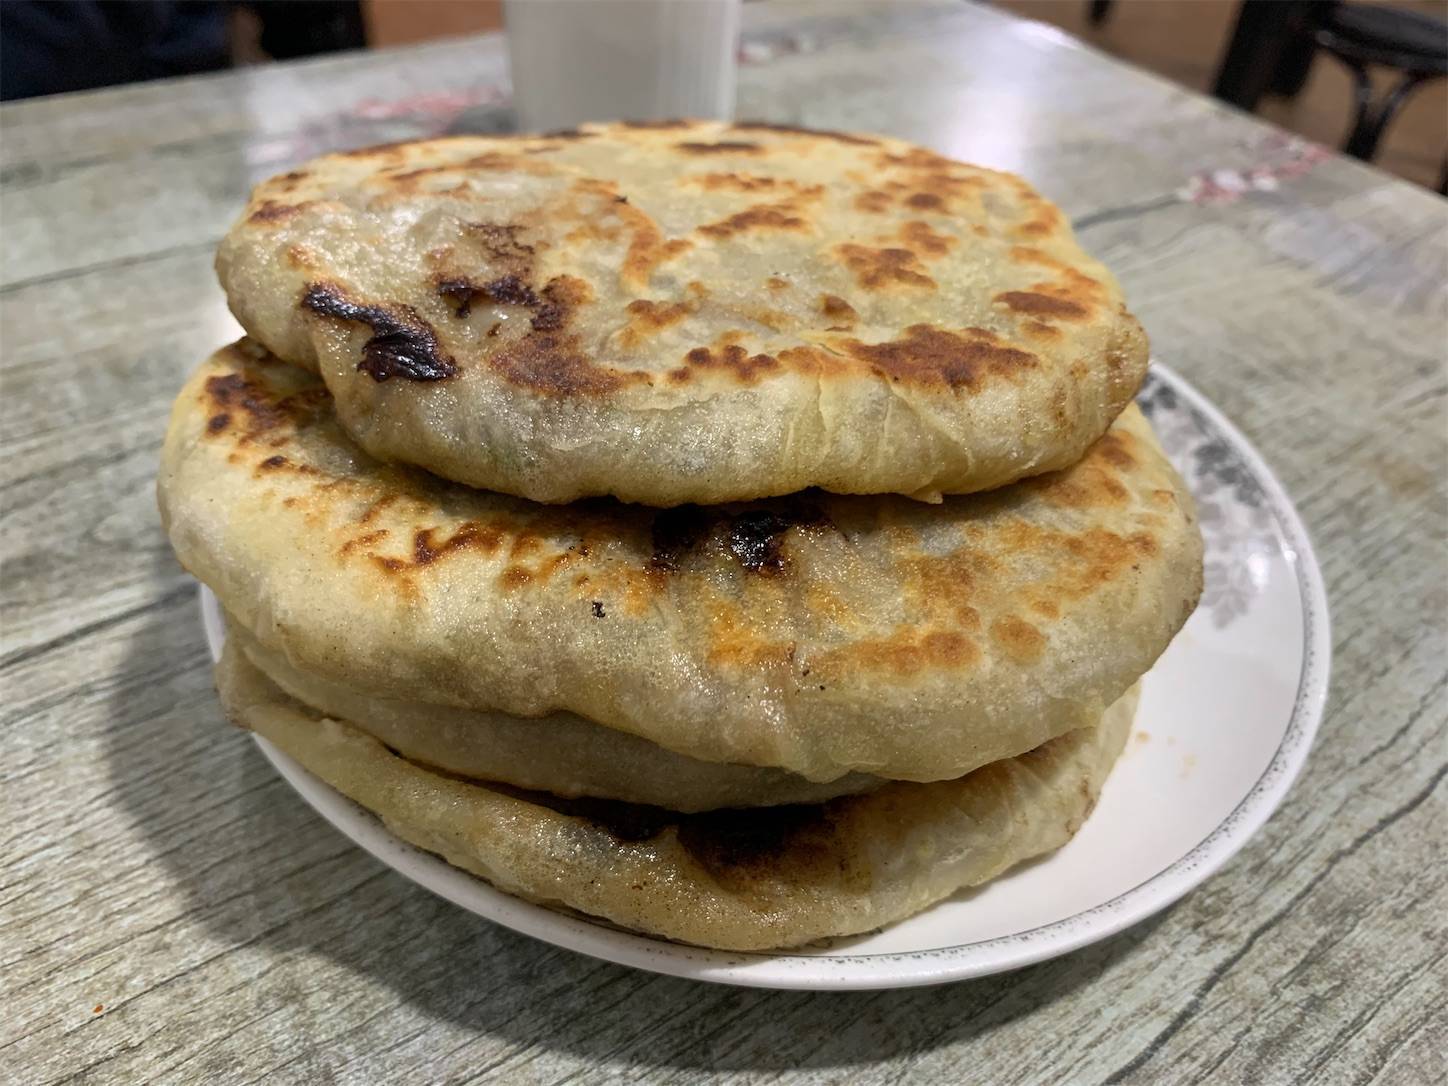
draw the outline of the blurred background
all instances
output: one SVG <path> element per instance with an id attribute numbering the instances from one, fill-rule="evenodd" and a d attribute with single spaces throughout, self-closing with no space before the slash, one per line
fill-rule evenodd
<path id="1" fill-rule="evenodd" d="M 1448 175 L 1448 0 L 1377 0 L 1347 3 L 1330 0 L 991 0 L 994 6 L 1053 26 L 1119 58 L 1253 112 L 1317 142 L 1343 149 L 1418 184 L 1442 190 Z M 0 0 L 0 98 L 16 99 L 354 49 L 391 47 L 438 38 L 504 29 L 504 9 L 500 0 Z"/>

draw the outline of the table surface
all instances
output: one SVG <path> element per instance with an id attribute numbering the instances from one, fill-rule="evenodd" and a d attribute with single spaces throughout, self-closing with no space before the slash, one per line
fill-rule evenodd
<path id="1" fill-rule="evenodd" d="M 193 365 L 237 332 L 211 270 L 212 252 L 253 182 L 327 149 L 508 124 L 503 42 L 488 37 L 9 105 L 1 110 L 3 267 L 0 271 L 0 466 L 3 484 L 0 814 L 0 1080 L 400 1082 L 501 1079 L 543 1083 L 784 1077 L 787 1081 L 1428 1081 L 1441 1075 L 1448 1046 L 1448 868 L 1444 856 L 1448 474 L 1448 203 L 1087 50 L 1051 30 L 977 7 L 748 5 L 739 115 L 887 132 L 1030 177 L 1069 212 L 1086 244 L 1117 271 L 1160 356 L 1215 400 L 1262 450 L 1298 503 L 1316 543 L 1332 601 L 1335 662 L 1328 714 L 1304 775 L 1262 833 L 1228 867 L 1163 915 L 1099 945 L 1011 974 L 934 989 L 829 995 L 728 989 L 627 970 L 517 936 L 430 896 L 348 843 L 296 797 L 216 706 L 194 593 L 161 534 L 152 491 L 168 403 Z"/>

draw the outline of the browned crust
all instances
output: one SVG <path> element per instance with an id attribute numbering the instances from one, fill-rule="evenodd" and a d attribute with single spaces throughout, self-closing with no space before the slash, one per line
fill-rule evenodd
<path id="1" fill-rule="evenodd" d="M 377 381 L 437 382 L 474 369 L 546 397 L 608 397 L 627 387 L 676 386 L 703 376 L 744 386 L 789 373 L 855 372 L 928 387 L 979 390 L 986 382 L 1057 364 L 1072 338 L 1108 321 L 1131 321 L 1110 286 L 1073 266 L 1056 243 L 1070 234 L 1058 209 L 1017 178 L 956 162 L 937 153 L 872 136 L 756 121 L 723 126 L 668 120 L 578 129 L 535 137 L 407 142 L 343 153 L 343 159 L 375 161 L 377 199 L 418 194 L 428 178 L 457 175 L 463 200 L 469 172 L 517 171 L 563 179 L 564 197 L 536 212 L 489 217 L 486 201 L 463 220 L 458 237 L 425 254 L 432 308 L 405 294 L 371 295 L 329 277 L 315 247 L 290 243 L 283 256 L 307 281 L 298 303 L 312 320 L 359 323 L 371 328 L 356 367 Z M 604 176 L 573 176 L 564 161 L 529 159 L 531 149 L 618 138 L 621 131 L 657 154 L 679 154 L 678 185 L 707 193 L 721 213 L 671 238 L 648 209 Z M 908 314 L 958 288 L 953 264 L 985 239 L 1012 268 L 1033 269 L 987 297 L 994 333 L 917 321 L 891 333 L 890 313 Z M 687 294 L 666 278 L 677 259 L 684 279 L 702 274 L 679 258 L 713 247 L 738 246 L 744 254 L 773 243 L 795 260 L 802 251 L 818 264 L 813 277 L 763 265 L 758 300 L 719 296 L 692 282 Z M 822 143 L 858 160 L 842 196 L 881 224 L 831 246 L 821 213 L 838 194 L 809 175 L 794 178 L 773 151 Z M 260 185 L 245 220 L 259 229 L 285 227 L 319 202 L 302 198 L 326 187 L 326 159 Z M 555 248 L 593 245 L 615 260 L 619 291 L 564 273 Z M 792 287 L 824 287 L 831 266 L 849 276 L 802 314 Z M 1096 362 L 1121 370 L 1122 355 L 1071 359 L 1078 379 Z M 1008 201 L 1009 213 L 981 211 L 984 191 Z M 862 327 L 861 312 L 882 342 L 840 337 Z M 482 305 L 500 310 L 475 332 L 466 327 Z M 752 159 L 745 170 L 711 160 L 732 154 Z M 712 321 L 708 335 L 689 336 L 690 321 Z M 595 308 L 595 295 L 618 307 L 614 317 Z M 721 306 L 730 306 L 738 324 L 720 323 Z M 650 357 L 665 342 L 670 356 Z"/>

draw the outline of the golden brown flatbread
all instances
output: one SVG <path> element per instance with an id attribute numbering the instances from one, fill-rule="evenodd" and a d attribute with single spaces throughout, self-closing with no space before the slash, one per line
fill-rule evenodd
<path id="1" fill-rule="evenodd" d="M 1093 722 L 1147 670 L 1193 609 L 1201 587 L 1201 542 L 1189 498 L 1137 409 L 1128 409 L 1076 466 L 999 491 L 928 505 L 903 498 L 807 494 L 751 504 L 660 511 L 603 500 L 550 507 L 448 484 L 415 470 L 378 464 L 345 437 L 321 380 L 244 344 L 219 351 L 192 376 L 175 404 L 158 483 L 164 522 L 178 556 L 253 636 L 303 670 L 371 695 L 533 716 L 566 711 L 696 759 L 785 769 L 819 782 L 856 772 L 909 780 L 950 779 Z"/>
<path id="2" fill-rule="evenodd" d="M 530 719 L 492 710 L 466 709 L 411 700 L 375 698 L 294 667 L 280 651 L 266 649 L 244 628 L 232 621 L 227 636 L 256 668 L 288 696 L 320 714 L 343 719 L 414 762 L 461 776 L 570 797 L 604 798 L 689 812 L 724 808 L 806 803 L 869 790 L 884 783 L 880 778 L 854 772 L 828 782 L 814 782 L 781 769 L 703 761 L 670 751 L 639 737 L 599 725 L 565 712 Z"/>
<path id="3" fill-rule="evenodd" d="M 962 779 L 925 784 L 894 783 L 870 793 L 812 805 L 686 815 L 625 804 L 569 802 L 472 782 L 428 770 L 396 755 L 352 724 L 315 715 L 288 699 L 229 645 L 217 672 L 223 704 L 232 720 L 268 738 L 316 776 L 378 815 L 395 835 L 524 898 L 597 916 L 631 929 L 699 945 L 735 950 L 759 950 L 799 945 L 821 937 L 859 933 L 905 918 L 961 889 L 987 881 L 1025 859 L 1051 851 L 1068 841 L 1086 818 L 1127 738 L 1136 702 L 1135 688 L 1107 710 L 1099 725 L 1072 731 L 1029 753 L 982 767 Z"/>
<path id="4" fill-rule="evenodd" d="M 848 494 L 973 492 L 1074 464 L 1132 398 L 1147 368 L 1147 342 L 1110 272 L 1080 249 L 1062 212 L 1018 177 L 964 164 L 887 137 L 682 121 L 676 124 L 591 126 L 550 136 L 435 139 L 329 155 L 260 185 L 221 247 L 216 265 L 233 311 L 250 334 L 284 359 L 318 370 L 337 400 L 340 422 L 368 452 L 480 487 L 552 503 L 601 494 L 658 506 L 753 499 L 816 487 Z"/>

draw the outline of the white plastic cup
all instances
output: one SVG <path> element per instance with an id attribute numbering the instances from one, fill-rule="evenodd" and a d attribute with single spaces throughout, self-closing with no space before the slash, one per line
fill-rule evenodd
<path id="1" fill-rule="evenodd" d="M 740 0 L 505 0 L 504 12 L 518 129 L 537 132 L 567 128 L 586 121 L 704 118 L 727 119 L 733 116 Z"/>

